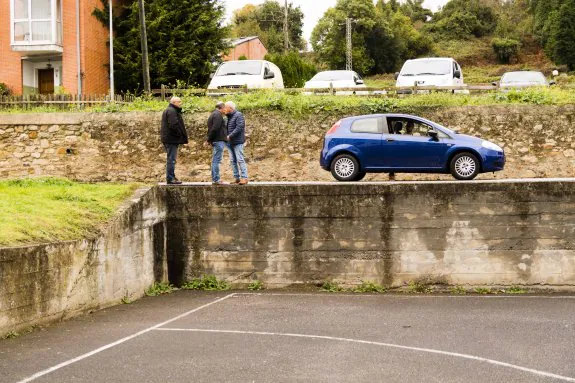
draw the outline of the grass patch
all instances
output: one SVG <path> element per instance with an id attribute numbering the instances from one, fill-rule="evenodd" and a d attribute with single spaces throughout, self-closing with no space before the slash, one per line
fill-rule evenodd
<path id="1" fill-rule="evenodd" d="M 512 286 L 510 287 L 505 289 L 504 292 L 507 294 L 525 294 L 529 292 L 525 289 L 519 286 Z"/>
<path id="2" fill-rule="evenodd" d="M 417 280 L 417 281 L 410 281 L 407 287 L 407 292 L 410 293 L 423 293 L 427 294 L 433 292 L 433 288 L 429 284 L 424 281 Z"/>
<path id="3" fill-rule="evenodd" d="M 345 289 L 335 282 L 325 281 L 320 288 L 321 291 L 330 292 L 340 292 L 345 291 Z"/>
<path id="4" fill-rule="evenodd" d="M 461 286 L 455 286 L 450 289 L 450 293 L 454 295 L 465 295 L 467 292 L 465 288 Z"/>
<path id="5" fill-rule="evenodd" d="M 361 285 L 357 286 L 352 289 L 353 292 L 360 293 L 381 293 L 386 292 L 386 288 L 374 282 L 370 281 L 362 281 Z"/>
<path id="6" fill-rule="evenodd" d="M 195 278 L 183 284 L 181 288 L 185 290 L 192 290 L 215 291 L 223 291 L 228 290 L 232 287 L 224 280 L 219 280 L 213 275 L 204 275 L 199 278 Z"/>
<path id="7" fill-rule="evenodd" d="M 96 233 L 99 227 L 112 217 L 119 205 L 137 189 L 137 184 L 83 184 L 60 178 L 34 178 L 4 181 L 0 181 L 0 246 L 12 246 L 43 242 L 48 242 L 78 239 Z"/>
<path id="8" fill-rule="evenodd" d="M 258 280 L 257 280 L 250 283 L 247 288 L 252 291 L 258 291 L 263 289 L 264 287 L 262 282 Z"/>
<path id="9" fill-rule="evenodd" d="M 474 289 L 474 292 L 477 294 L 484 295 L 493 294 L 493 292 L 491 288 L 479 287 L 478 287 Z"/>
<path id="10" fill-rule="evenodd" d="M 177 290 L 177 288 L 171 284 L 167 283 L 161 283 L 155 282 L 145 293 L 146 295 L 151 297 L 156 296 L 173 293 L 172 292 Z"/>

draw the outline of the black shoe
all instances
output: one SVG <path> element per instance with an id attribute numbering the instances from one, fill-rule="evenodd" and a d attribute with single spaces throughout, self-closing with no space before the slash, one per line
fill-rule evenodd
<path id="1" fill-rule="evenodd" d="M 182 182 L 176 179 L 175 180 L 167 181 L 167 184 L 170 185 L 182 185 Z"/>

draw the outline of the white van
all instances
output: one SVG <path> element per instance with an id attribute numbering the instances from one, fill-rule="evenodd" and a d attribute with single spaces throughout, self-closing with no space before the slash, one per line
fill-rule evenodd
<path id="1" fill-rule="evenodd" d="M 396 74 L 396 87 L 431 86 L 464 86 L 464 80 L 462 71 L 460 66 L 453 58 L 423 58 L 419 59 L 407 60 L 404 64 L 400 72 Z"/>
<path id="2" fill-rule="evenodd" d="M 280 69 L 274 64 L 268 61 L 262 60 L 242 60 L 238 61 L 230 61 L 222 63 L 218 68 L 213 77 L 207 89 L 212 90 L 236 88 L 241 88 L 245 87 L 250 89 L 267 88 L 284 88 L 283 76 Z"/>

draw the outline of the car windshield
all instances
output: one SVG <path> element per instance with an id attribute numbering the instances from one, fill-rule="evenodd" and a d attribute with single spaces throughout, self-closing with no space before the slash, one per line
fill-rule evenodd
<path id="1" fill-rule="evenodd" d="M 233 62 L 227 62 L 222 64 L 217 72 L 216 76 L 221 76 L 244 75 L 261 75 L 262 62 L 256 61 L 235 61 Z"/>
<path id="2" fill-rule="evenodd" d="M 544 75 L 540 72 L 510 72 L 503 75 L 501 80 L 501 84 L 527 83 L 537 85 L 546 85 L 546 80 Z"/>
<path id="3" fill-rule="evenodd" d="M 351 72 L 345 71 L 324 71 L 326 72 L 321 72 L 315 75 L 310 81 L 337 81 L 352 80 L 353 76 Z"/>
<path id="4" fill-rule="evenodd" d="M 415 60 L 407 61 L 404 65 L 401 71 L 400 75 L 403 76 L 432 75 L 447 75 L 451 73 L 451 61 L 447 60 L 433 60 Z"/>

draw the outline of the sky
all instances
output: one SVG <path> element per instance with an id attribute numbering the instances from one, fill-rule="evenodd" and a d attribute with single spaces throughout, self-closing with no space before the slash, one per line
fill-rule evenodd
<path id="1" fill-rule="evenodd" d="M 296 6 L 300 6 L 305 16 L 303 29 L 304 33 L 304 38 L 309 42 L 312 31 L 315 26 L 326 10 L 336 4 L 337 0 L 288 0 L 288 3 L 292 3 Z M 226 7 L 227 15 L 227 19 L 230 20 L 233 11 L 242 7 L 247 4 L 252 4 L 256 5 L 264 2 L 264 0 L 222 0 Z M 446 0 L 425 0 L 424 5 L 434 11 L 448 1 Z M 282 5 L 284 0 L 279 0 Z"/>

